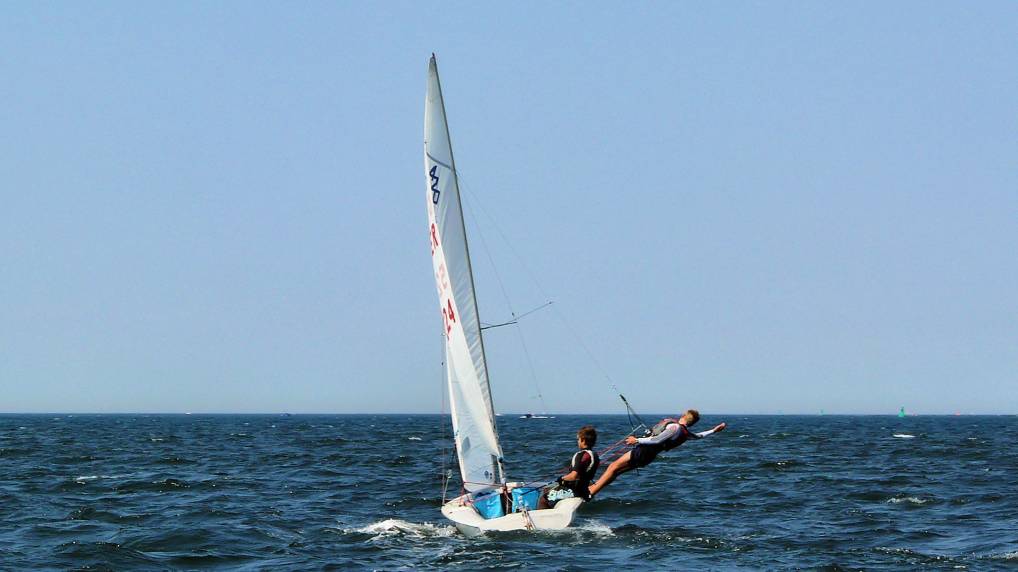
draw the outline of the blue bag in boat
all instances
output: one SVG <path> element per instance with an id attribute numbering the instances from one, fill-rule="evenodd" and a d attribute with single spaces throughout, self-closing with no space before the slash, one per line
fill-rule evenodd
<path id="1" fill-rule="evenodd" d="M 501 499 L 501 494 L 497 491 L 486 491 L 476 495 L 473 504 L 474 508 L 486 519 L 491 519 L 500 517 L 504 515 Z"/>
<path id="2" fill-rule="evenodd" d="M 537 510 L 540 494 L 540 489 L 529 487 L 518 487 L 511 490 L 512 498 L 512 512 L 518 512 L 524 507 L 529 510 Z"/>

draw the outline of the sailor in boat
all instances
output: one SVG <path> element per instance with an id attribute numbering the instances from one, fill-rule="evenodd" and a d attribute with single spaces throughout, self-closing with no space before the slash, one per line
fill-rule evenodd
<path id="1" fill-rule="evenodd" d="M 630 436 L 626 438 L 626 444 L 636 446 L 610 464 L 598 481 L 589 487 L 589 492 L 592 497 L 622 474 L 631 470 L 649 465 L 663 451 L 668 451 L 679 446 L 689 439 L 699 439 L 724 430 L 727 423 L 722 423 L 707 431 L 695 433 L 688 430 L 699 420 L 698 410 L 689 409 L 678 419 L 665 418 L 653 427 L 649 436 L 641 438 Z"/>
<path id="2" fill-rule="evenodd" d="M 598 455 L 592 450 L 597 441 L 597 432 L 593 426 L 588 425 L 579 429 L 577 433 L 577 445 L 579 450 L 572 456 L 569 466 L 570 471 L 556 480 L 557 484 L 543 491 L 538 506 L 540 510 L 554 507 L 555 503 L 566 498 L 578 497 L 589 501 L 590 495 L 588 487 L 600 463 Z"/>

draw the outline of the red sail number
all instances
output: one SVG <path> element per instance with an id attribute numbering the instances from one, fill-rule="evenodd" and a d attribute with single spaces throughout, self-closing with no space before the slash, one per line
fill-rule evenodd
<path id="1" fill-rule="evenodd" d="M 456 321 L 456 316 L 453 310 L 451 299 L 447 300 L 447 308 L 442 308 L 442 311 L 446 328 L 447 338 L 451 333 L 452 323 Z"/>

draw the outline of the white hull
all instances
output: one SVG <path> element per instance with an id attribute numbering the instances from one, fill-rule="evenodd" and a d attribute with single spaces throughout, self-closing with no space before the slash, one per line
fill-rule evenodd
<path id="1" fill-rule="evenodd" d="M 572 523 L 575 513 L 584 501 L 578 498 L 567 498 L 556 503 L 554 508 L 513 513 L 495 519 L 485 519 L 469 503 L 469 495 L 463 495 L 446 503 L 441 510 L 444 516 L 454 522 L 457 528 L 466 536 L 476 536 L 489 531 L 542 530 L 558 530 L 567 528 Z"/>

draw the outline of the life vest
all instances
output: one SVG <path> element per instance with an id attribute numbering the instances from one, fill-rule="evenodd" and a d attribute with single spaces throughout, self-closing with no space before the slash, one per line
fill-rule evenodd
<path id="1" fill-rule="evenodd" d="M 661 434 L 666 429 L 667 425 L 674 423 L 679 424 L 679 419 L 665 418 L 660 421 L 651 428 L 650 432 L 650 436 L 656 436 Z"/>
<path id="2" fill-rule="evenodd" d="M 589 485 L 595 474 L 600 462 L 598 455 L 592 450 L 587 449 L 578 451 L 572 458 L 570 464 L 570 469 L 577 472 L 577 479 L 569 481 L 562 481 L 562 485 L 572 491 L 580 498 L 589 499 Z M 591 461 L 589 465 L 584 469 L 580 468 L 581 458 L 583 453 L 587 453 L 590 457 Z"/>
<path id="3" fill-rule="evenodd" d="M 679 420 L 670 418 L 665 418 L 653 426 L 651 430 L 651 436 L 657 436 L 664 432 L 668 425 L 673 424 L 678 424 L 679 430 L 677 433 L 662 443 L 660 445 L 664 451 L 668 451 L 684 443 L 689 437 L 690 433 L 688 429 L 685 425 L 681 424 Z"/>
<path id="4" fill-rule="evenodd" d="M 597 455 L 594 451 L 588 449 L 577 451 L 572 458 L 570 464 L 570 469 L 578 472 L 582 481 L 584 476 L 589 481 L 594 475 L 599 465 L 599 459 Z M 580 471 L 579 465 L 582 453 L 586 453 L 590 456 L 591 462 L 586 470 Z"/>

